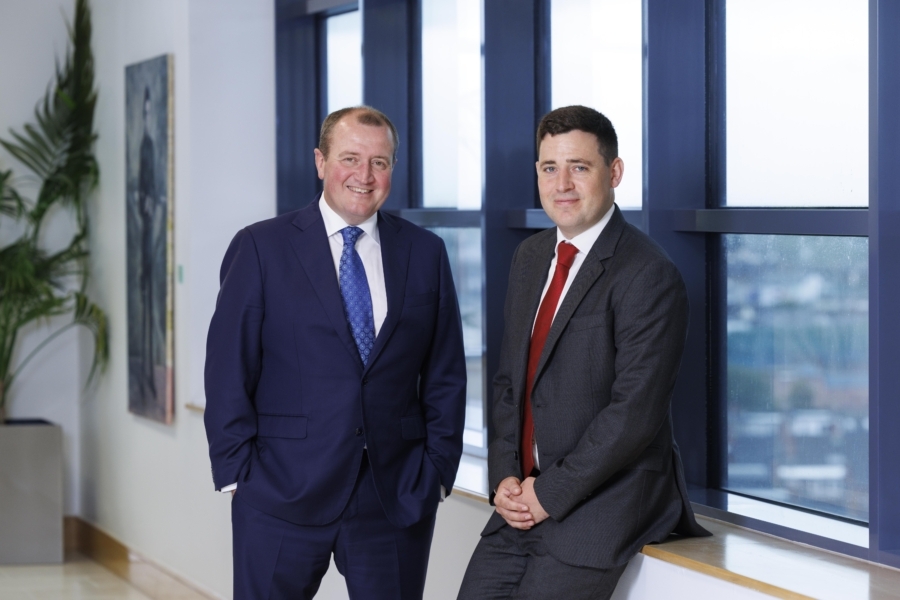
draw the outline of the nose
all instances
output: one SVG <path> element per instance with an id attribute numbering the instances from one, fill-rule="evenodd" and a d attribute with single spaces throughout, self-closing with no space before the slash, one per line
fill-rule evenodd
<path id="1" fill-rule="evenodd" d="M 371 183 L 374 179 L 374 174 L 372 165 L 368 162 L 363 162 L 359 170 L 358 171 L 358 175 L 362 183 Z"/>
<path id="2" fill-rule="evenodd" d="M 557 191 L 562 192 L 570 191 L 573 187 L 573 183 L 571 175 L 567 169 L 561 169 L 559 172 L 556 183 Z"/>

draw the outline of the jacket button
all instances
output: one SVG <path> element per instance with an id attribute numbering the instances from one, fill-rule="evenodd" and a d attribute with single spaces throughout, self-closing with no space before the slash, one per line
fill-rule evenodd
<path id="1" fill-rule="evenodd" d="M 363 428 L 356 428 L 355 433 L 358 436 L 362 435 L 363 430 L 361 429 Z"/>
<path id="2" fill-rule="evenodd" d="M 363 378 L 362 383 L 364 386 L 368 384 L 368 378 L 366 377 L 367 378 Z"/>

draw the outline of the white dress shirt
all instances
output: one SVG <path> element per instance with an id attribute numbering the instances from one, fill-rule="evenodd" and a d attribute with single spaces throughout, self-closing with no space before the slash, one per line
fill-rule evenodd
<path id="1" fill-rule="evenodd" d="M 578 250 L 571 267 L 554 313 L 554 318 L 579 270 L 583 264 L 587 255 L 611 218 L 614 211 L 613 205 L 598 222 L 580 234 L 570 239 L 565 238 L 564 234 L 557 227 L 557 247 L 560 242 L 564 241 L 575 246 Z M 549 288 L 557 263 L 557 256 L 556 251 L 550 264 L 547 279 L 541 295 L 541 303 Z M 539 456 L 536 437 L 533 437 L 533 454 L 535 467 L 540 469 Z M 535 322 L 537 317 L 536 313 Z"/>
<path id="2" fill-rule="evenodd" d="M 375 336 L 379 334 L 387 313 L 387 300 L 379 233 L 377 225 L 377 213 L 357 226 L 365 232 L 357 240 L 356 249 L 362 261 L 368 282 L 372 302 Z M 319 201 L 319 207 L 323 218 L 335 268 L 335 274 L 339 276 L 339 265 L 344 243 L 341 230 L 349 226 L 326 202 L 324 196 Z"/>

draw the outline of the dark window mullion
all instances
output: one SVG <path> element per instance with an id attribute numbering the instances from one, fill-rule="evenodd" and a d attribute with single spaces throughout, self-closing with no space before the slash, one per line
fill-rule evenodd
<path id="1" fill-rule="evenodd" d="M 860 237 L 869 236 L 869 220 L 868 209 L 836 209 L 721 208 L 717 209 L 681 210 L 672 211 L 672 230 L 689 233 L 722 233 L 843 236 Z"/>
<path id="2" fill-rule="evenodd" d="M 415 224 L 425 228 L 444 227 L 482 227 L 482 210 L 466 210 L 437 208 L 433 209 L 419 208 L 411 209 L 389 210 L 388 213 L 401 217 Z"/>
<path id="3" fill-rule="evenodd" d="M 550 218 L 542 208 L 534 208 L 532 209 L 513 209 L 507 211 L 507 226 L 511 229 L 517 229 L 540 230 L 555 227 L 555 225 Z M 627 222 L 643 230 L 643 211 L 639 209 L 620 209 Z"/>

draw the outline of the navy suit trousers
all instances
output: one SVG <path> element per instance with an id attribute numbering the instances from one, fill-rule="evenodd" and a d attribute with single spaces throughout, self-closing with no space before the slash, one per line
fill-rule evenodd
<path id="1" fill-rule="evenodd" d="M 430 548 L 435 522 L 435 513 L 408 528 L 398 528 L 389 522 L 378 498 L 367 457 L 364 453 L 354 490 L 345 509 L 334 522 L 323 526 L 300 526 L 262 512 L 242 501 L 239 488 L 232 501 L 234 577 L 234 600 L 292 600 L 313 598 L 329 566 L 332 553 L 339 572 L 344 576 L 351 600 L 359 599 L 372 600 L 382 599 L 422 600 Z"/>

